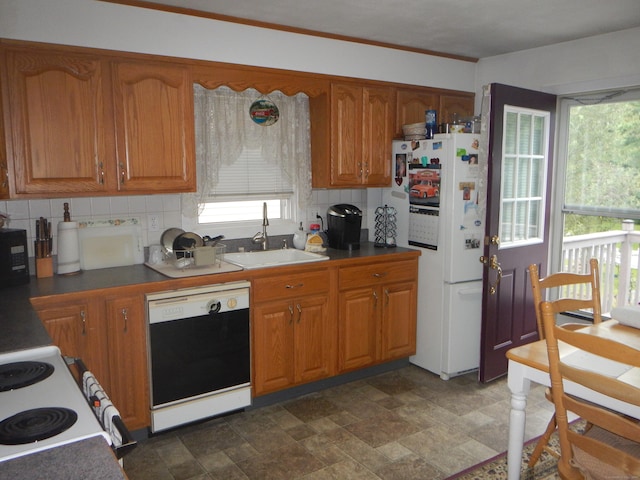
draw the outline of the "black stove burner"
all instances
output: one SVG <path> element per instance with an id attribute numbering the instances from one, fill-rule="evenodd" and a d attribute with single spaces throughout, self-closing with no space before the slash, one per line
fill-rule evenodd
<path id="1" fill-rule="evenodd" d="M 55 407 L 48 408 L 37 408 L 20 412 L 0 422 L 0 444 L 9 445 L 20 445 L 42 440 L 52 437 L 61 433 L 70 428 L 77 421 L 77 416 L 76 412 L 67 408 Z"/>
<path id="2" fill-rule="evenodd" d="M 0 392 L 12 390 L 29 386 L 47 378 L 53 373 L 54 369 L 53 365 L 45 362 L 33 361 L 25 361 L 21 362 L 16 362 L 0 365 Z"/>

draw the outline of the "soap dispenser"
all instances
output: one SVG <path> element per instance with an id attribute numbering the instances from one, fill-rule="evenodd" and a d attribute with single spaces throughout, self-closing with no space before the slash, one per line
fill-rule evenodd
<path id="1" fill-rule="evenodd" d="M 302 250 L 305 248 L 307 235 L 304 231 L 302 222 L 300 222 L 299 227 L 299 229 L 294 233 L 293 240 L 293 244 L 296 249 Z"/>

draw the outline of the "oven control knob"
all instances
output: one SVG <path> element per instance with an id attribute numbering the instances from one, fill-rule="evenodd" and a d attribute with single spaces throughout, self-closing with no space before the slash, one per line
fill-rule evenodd
<path id="1" fill-rule="evenodd" d="M 209 312 L 214 314 L 219 312 L 221 308 L 221 304 L 220 301 L 216 300 L 211 300 L 207 305 L 207 309 Z"/>
<path id="2" fill-rule="evenodd" d="M 231 309 L 232 309 L 236 308 L 238 303 L 236 298 L 229 298 L 227 301 L 227 307 Z"/>

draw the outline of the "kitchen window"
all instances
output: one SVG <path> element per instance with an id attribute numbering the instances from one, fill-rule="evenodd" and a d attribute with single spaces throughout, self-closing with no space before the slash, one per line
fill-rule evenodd
<path id="1" fill-rule="evenodd" d="M 288 96 L 276 91 L 265 95 L 253 89 L 237 92 L 227 87 L 209 90 L 198 85 L 194 87 L 196 130 L 196 149 L 198 184 L 198 194 L 185 196 L 183 209 L 197 219 L 197 225 L 234 228 L 244 224 L 253 228 L 258 220 L 262 220 L 262 204 L 267 201 L 269 221 L 292 223 L 298 218 L 298 212 L 304 212 L 311 198 L 310 127 L 308 97 L 303 94 Z M 259 101 L 277 107 L 276 115 L 268 122 L 261 122 L 249 113 L 252 108 Z"/>

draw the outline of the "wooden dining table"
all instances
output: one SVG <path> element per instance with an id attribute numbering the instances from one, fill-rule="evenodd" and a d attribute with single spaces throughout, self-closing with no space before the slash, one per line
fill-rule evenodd
<path id="1" fill-rule="evenodd" d="M 529 344 L 513 348 L 507 352 L 508 364 L 508 387 L 511 392 L 511 406 L 509 422 L 509 433 L 507 459 L 509 480 L 520 479 L 526 417 L 525 409 L 531 382 L 550 386 L 549 365 L 546 343 L 543 339 Z M 559 341 L 559 352 L 564 361 L 578 365 L 588 364 L 590 369 L 596 369 L 640 388 L 640 368 L 625 366 L 590 355 Z M 580 331 L 619 342 L 640 350 L 640 329 L 619 324 L 616 320 L 612 319 L 591 326 L 587 326 Z M 579 397 L 623 413 L 640 420 L 640 407 L 616 400 L 570 382 L 565 382 L 565 391 Z"/>

